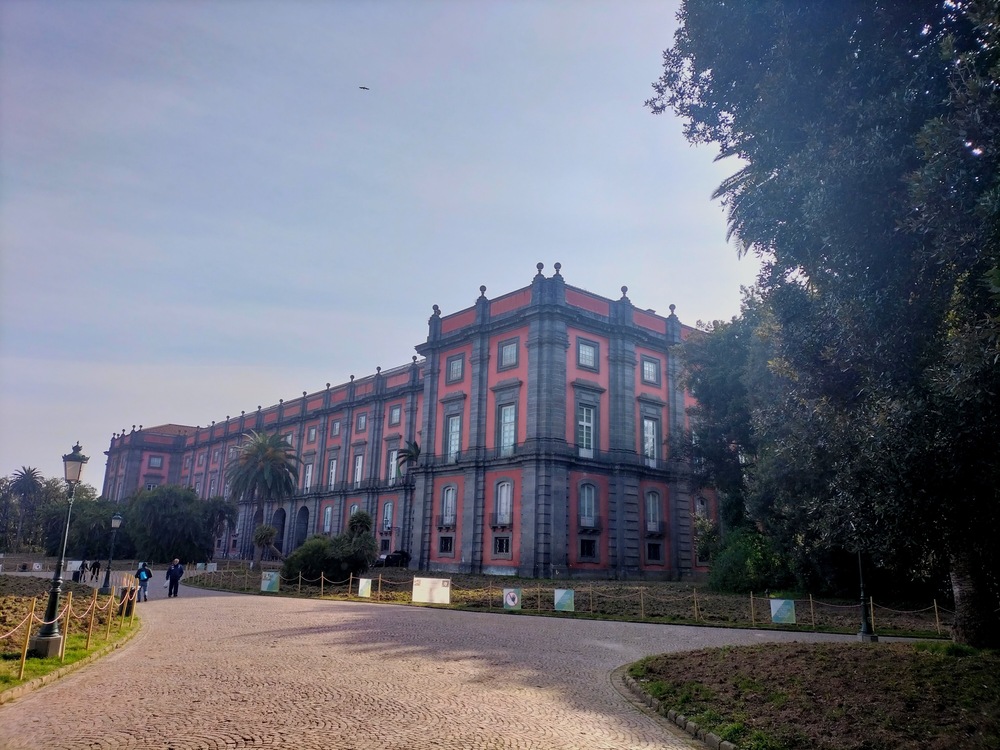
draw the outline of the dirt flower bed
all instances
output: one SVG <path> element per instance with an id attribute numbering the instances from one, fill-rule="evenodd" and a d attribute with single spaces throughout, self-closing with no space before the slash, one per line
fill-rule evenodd
<path id="1" fill-rule="evenodd" d="M 651 657 L 630 667 L 630 673 L 642 687 L 668 707 L 746 750 L 892 750 L 907 747 L 929 750 L 983 750 L 1000 748 L 1000 656 L 995 652 L 980 652 L 949 644 L 879 644 L 777 644 L 704 650 Z"/>
<path id="2" fill-rule="evenodd" d="M 44 614 L 52 579 L 33 576 L 17 576 L 0 574 L 0 636 L 7 634 L 23 622 L 31 610 L 31 599 L 37 598 L 35 613 L 40 619 Z M 69 581 L 64 581 L 62 585 L 62 597 L 60 601 L 60 609 L 64 606 L 66 593 L 72 592 L 74 611 L 82 611 L 87 607 L 93 595 L 94 588 Z M 24 628 L 22 627 L 15 632 L 0 640 L 0 654 L 9 653 L 20 653 L 24 640 Z M 89 622 L 70 618 L 70 633 L 86 633 Z M 96 623 L 106 623 L 106 614 L 102 612 L 97 615 Z M 34 624 L 33 628 L 36 632 L 38 625 Z"/>

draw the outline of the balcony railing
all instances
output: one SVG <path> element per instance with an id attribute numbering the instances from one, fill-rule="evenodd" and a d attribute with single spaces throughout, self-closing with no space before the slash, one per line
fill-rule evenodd
<path id="1" fill-rule="evenodd" d="M 510 528 L 513 524 L 513 518 L 512 513 L 507 512 L 505 513 L 490 513 L 490 525 L 494 528 Z"/>
<path id="2" fill-rule="evenodd" d="M 645 523 L 645 529 L 647 536 L 663 536 L 663 521 L 647 520 Z"/>
<path id="3" fill-rule="evenodd" d="M 436 525 L 439 529 L 450 528 L 454 528 L 456 524 L 456 516 L 453 514 L 449 514 L 445 515 L 438 515 L 436 518 Z"/>
<path id="4" fill-rule="evenodd" d="M 598 534 L 601 532 L 602 528 L 601 518 L 597 516 L 580 516 L 578 520 L 579 532 L 583 534 Z"/>

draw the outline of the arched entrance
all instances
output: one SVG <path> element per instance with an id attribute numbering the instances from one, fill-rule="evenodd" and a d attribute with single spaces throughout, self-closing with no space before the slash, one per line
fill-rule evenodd
<path id="1" fill-rule="evenodd" d="M 303 545 L 308 535 L 309 525 L 309 513 L 306 507 L 302 506 L 298 511 L 295 522 L 295 528 L 293 544 L 293 549 Z"/>
<path id="2" fill-rule="evenodd" d="M 284 554 L 284 546 L 286 518 L 286 513 L 283 508 L 279 508 L 272 514 L 271 524 L 277 531 L 274 542 L 274 547 Z"/>

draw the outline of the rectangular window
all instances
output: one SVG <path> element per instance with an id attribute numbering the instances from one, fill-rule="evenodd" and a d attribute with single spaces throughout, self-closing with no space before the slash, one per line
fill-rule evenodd
<path id="1" fill-rule="evenodd" d="M 454 555 L 454 537 L 450 535 L 439 537 L 439 554 L 444 555 Z"/>
<path id="2" fill-rule="evenodd" d="M 304 467 L 303 492 L 309 492 L 312 485 L 313 471 L 313 463 L 307 463 Z"/>
<path id="3" fill-rule="evenodd" d="M 577 410 L 577 443 L 579 456 L 585 458 L 593 458 L 594 454 L 594 422 L 595 412 L 594 407 L 588 405 L 580 404 Z"/>
<path id="4" fill-rule="evenodd" d="M 382 531 L 387 532 L 391 532 L 393 525 L 393 502 L 386 502 L 383 507 Z"/>
<path id="5" fill-rule="evenodd" d="M 149 469 L 157 469 L 162 468 L 163 464 L 163 456 L 150 456 L 149 461 Z"/>
<path id="6" fill-rule="evenodd" d="M 230 446 L 228 450 L 228 459 L 234 459 L 237 454 L 238 448 L 234 446 Z"/>
<path id="7" fill-rule="evenodd" d="M 399 426 L 401 423 L 401 405 L 397 405 L 390 406 L 389 417 L 389 426 Z"/>
<path id="8" fill-rule="evenodd" d="M 354 459 L 354 485 L 356 489 L 361 486 L 363 475 L 363 454 L 358 453 Z"/>
<path id="9" fill-rule="evenodd" d="M 209 491 L 209 497 L 215 497 L 217 489 L 217 478 L 213 476 L 210 480 Z"/>
<path id="10" fill-rule="evenodd" d="M 499 342 L 498 347 L 498 370 L 509 369 L 517 366 L 518 362 L 518 339 L 511 339 Z"/>
<path id="11" fill-rule="evenodd" d="M 216 464 L 220 461 L 222 452 L 220 448 L 213 451 L 212 458 L 212 464 Z"/>
<path id="12" fill-rule="evenodd" d="M 642 378 L 643 382 L 655 385 L 660 385 L 660 360 L 643 356 L 642 359 Z"/>
<path id="13" fill-rule="evenodd" d="M 332 507 L 328 506 L 324 509 L 323 520 L 323 532 L 329 534 L 332 529 Z"/>
<path id="14" fill-rule="evenodd" d="M 511 456 L 514 452 L 516 437 L 516 404 L 505 404 L 500 406 L 499 411 L 499 447 L 501 456 Z"/>
<path id="15" fill-rule="evenodd" d="M 328 488 L 332 490 L 335 486 L 337 479 L 337 458 L 333 458 L 329 460 L 328 467 Z"/>
<path id="16" fill-rule="evenodd" d="M 648 562 L 662 562 L 662 545 L 657 542 L 647 542 L 646 547 L 647 554 L 646 556 Z"/>
<path id="17" fill-rule="evenodd" d="M 458 460 L 461 442 L 461 415 L 453 415 L 448 417 L 447 424 L 447 457 L 449 462 L 457 462 Z"/>
<path id="18" fill-rule="evenodd" d="M 294 436 L 292 432 L 286 432 L 282 437 L 286 444 L 291 447 L 294 447 Z"/>
<path id="19" fill-rule="evenodd" d="M 582 539 L 579 541 L 580 547 L 579 559 L 584 559 L 593 560 L 597 558 L 597 544 L 595 539 Z"/>
<path id="20" fill-rule="evenodd" d="M 446 382 L 450 384 L 461 381 L 464 375 L 464 355 L 459 354 L 449 357 L 446 361 Z"/>
<path id="21" fill-rule="evenodd" d="M 578 339 L 577 354 L 577 362 L 579 367 L 592 370 L 598 370 L 599 355 L 598 354 L 599 348 L 596 342 Z"/>
<path id="22" fill-rule="evenodd" d="M 200 480 L 196 480 L 195 486 L 195 490 L 196 494 L 200 496 L 201 495 L 202 485 L 202 481 Z"/>
<path id="23" fill-rule="evenodd" d="M 191 468 L 191 456 L 185 456 L 184 461 L 184 469 L 187 470 Z"/>
<path id="24" fill-rule="evenodd" d="M 394 485 L 399 477 L 399 470 L 398 459 L 399 453 L 398 449 L 393 449 L 388 452 L 387 465 L 387 479 L 389 486 Z"/>
<path id="25" fill-rule="evenodd" d="M 643 440 L 643 453 L 646 465 L 655 468 L 657 464 L 658 452 L 658 420 L 644 417 L 642 420 Z"/>
<path id="26" fill-rule="evenodd" d="M 312 443 L 316 441 L 317 432 L 317 428 L 314 426 L 309 426 L 307 433 L 307 442 Z"/>
<path id="27" fill-rule="evenodd" d="M 362 413 L 357 415 L 356 420 L 356 432 L 360 433 L 365 431 L 366 427 L 366 414 Z"/>
<path id="28" fill-rule="evenodd" d="M 511 553 L 510 536 L 506 535 L 502 536 L 494 536 L 493 541 L 493 557 L 510 557 Z"/>
<path id="29" fill-rule="evenodd" d="M 144 486 L 147 491 L 151 491 L 155 489 L 158 485 L 155 483 L 148 483 Z"/>
<path id="30" fill-rule="evenodd" d="M 336 420 L 331 423 L 330 432 L 330 437 L 335 437 L 339 436 L 341 424 L 339 420 Z"/>
<path id="31" fill-rule="evenodd" d="M 206 454 L 202 453 L 198 455 L 197 462 L 197 467 L 201 467 L 205 465 Z"/>

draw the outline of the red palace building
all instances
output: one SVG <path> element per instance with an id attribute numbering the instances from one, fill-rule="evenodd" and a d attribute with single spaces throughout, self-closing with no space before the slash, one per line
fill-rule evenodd
<path id="1" fill-rule="evenodd" d="M 359 508 L 372 514 L 381 551 L 406 550 L 417 570 L 545 577 L 686 578 L 705 573 L 706 562 L 697 558 L 692 519 L 697 515 L 717 518 L 716 494 L 692 485 L 687 462 L 670 458 L 669 443 L 687 434 L 686 412 L 693 399 L 682 389 L 674 348 L 691 332 L 672 312 L 666 318 L 633 306 L 623 286 L 621 299 L 612 300 L 566 284 L 556 263 L 554 275 L 545 278 L 541 262 L 530 286 L 490 300 L 484 286 L 472 307 L 444 316 L 435 304 L 426 341 L 418 345 L 411 363 L 342 384 L 204 427 L 165 425 L 114 435 L 109 446 L 103 495 L 115 501 L 166 483 L 191 487 L 203 498 L 229 494 L 224 475 L 247 430 L 284 434 L 300 458 L 298 494 L 285 501 L 258 509 L 240 501 L 238 526 L 218 542 L 217 557 L 251 557 L 253 528 L 265 521 L 278 529 L 276 547 L 290 552 L 314 534 L 337 535 Z M 396 459 L 410 442 L 419 445 L 419 458 L 401 473 Z"/>

